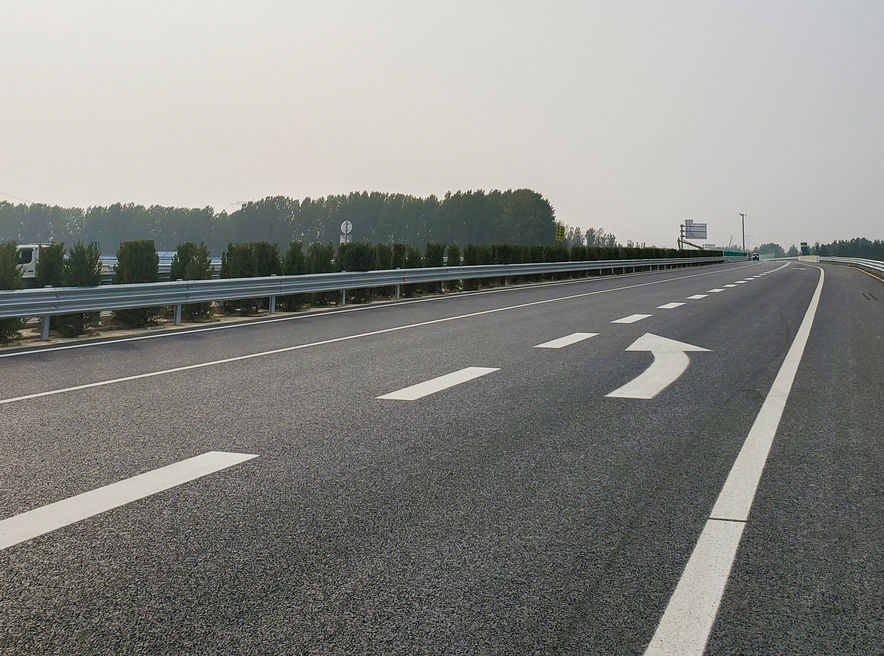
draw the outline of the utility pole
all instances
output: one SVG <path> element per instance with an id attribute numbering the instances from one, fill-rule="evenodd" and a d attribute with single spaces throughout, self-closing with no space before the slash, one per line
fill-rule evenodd
<path id="1" fill-rule="evenodd" d="M 746 214 L 741 212 L 740 214 L 741 218 L 742 230 L 742 242 L 743 252 L 746 253 L 745 232 L 745 220 Z"/>

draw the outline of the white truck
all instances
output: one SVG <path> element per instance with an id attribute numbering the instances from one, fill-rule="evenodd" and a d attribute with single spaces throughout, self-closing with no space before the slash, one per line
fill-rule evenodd
<path id="1" fill-rule="evenodd" d="M 36 287 L 36 265 L 39 258 L 40 250 L 40 246 L 48 246 L 48 244 L 41 244 L 21 244 L 17 246 L 16 254 L 19 268 L 21 270 L 23 279 L 26 287 Z"/>

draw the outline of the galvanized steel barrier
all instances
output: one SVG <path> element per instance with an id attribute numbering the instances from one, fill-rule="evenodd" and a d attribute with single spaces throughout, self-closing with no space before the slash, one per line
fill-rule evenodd
<path id="1" fill-rule="evenodd" d="M 0 318 L 15 317 L 41 317 L 43 321 L 43 340 L 48 339 L 49 317 L 64 314 L 161 306 L 175 306 L 176 325 L 180 322 L 181 308 L 184 304 L 258 298 L 270 298 L 270 312 L 274 313 L 276 297 L 296 294 L 341 291 L 343 304 L 348 290 L 379 287 L 395 287 L 398 299 L 401 285 L 487 278 L 509 278 L 532 275 L 596 271 L 605 272 L 649 270 L 718 263 L 735 260 L 729 257 L 696 257 L 495 265 L 440 267 L 247 278 L 109 285 L 93 287 L 53 288 L 0 291 Z"/>
<path id="2" fill-rule="evenodd" d="M 884 262 L 876 260 L 857 258 L 831 257 L 819 257 L 820 261 L 830 263 L 853 266 L 859 268 L 880 278 L 884 278 Z"/>

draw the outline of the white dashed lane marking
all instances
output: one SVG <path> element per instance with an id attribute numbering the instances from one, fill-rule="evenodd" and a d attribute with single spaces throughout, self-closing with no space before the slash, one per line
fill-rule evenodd
<path id="1" fill-rule="evenodd" d="M 393 400 L 403 400 L 412 401 L 449 388 L 499 370 L 499 368 L 475 367 L 468 367 L 463 369 L 377 397 L 378 399 Z"/>
<path id="2" fill-rule="evenodd" d="M 50 504 L 22 514 L 0 521 L 0 550 L 121 506 L 257 457 L 256 455 L 220 452 L 208 452 L 203 454 Z"/>
<path id="3" fill-rule="evenodd" d="M 619 324 L 630 324 L 647 318 L 653 316 L 650 314 L 633 314 L 613 321 L 610 323 Z"/>
<path id="4" fill-rule="evenodd" d="M 579 342 L 598 335 L 598 333 L 585 333 L 580 332 L 546 342 L 535 346 L 535 348 L 555 349 L 559 349 Z"/>
<path id="5" fill-rule="evenodd" d="M 674 309 L 681 306 L 685 305 L 685 303 L 681 302 L 673 302 L 658 306 L 657 305 L 657 309 Z"/>

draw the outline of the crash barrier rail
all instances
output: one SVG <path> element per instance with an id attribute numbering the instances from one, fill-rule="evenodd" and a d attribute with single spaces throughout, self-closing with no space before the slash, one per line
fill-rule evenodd
<path id="1" fill-rule="evenodd" d="M 506 284 L 508 278 L 533 275 L 597 271 L 605 272 L 649 270 L 720 263 L 736 259 L 723 257 L 670 258 L 443 267 L 311 274 L 246 278 L 108 285 L 93 287 L 46 288 L 8 291 L 0 291 L 0 318 L 41 317 L 43 340 L 48 339 L 50 317 L 65 314 L 162 306 L 175 306 L 175 324 L 180 325 L 182 305 L 198 303 L 258 298 L 269 298 L 270 313 L 275 313 L 276 297 L 296 294 L 341 291 L 341 303 L 346 304 L 346 291 L 366 288 L 395 287 L 398 299 L 402 284 L 441 283 L 457 280 L 492 278 L 503 278 Z"/>
<path id="2" fill-rule="evenodd" d="M 880 278 L 884 278 L 884 262 L 876 260 L 857 258 L 833 257 L 820 257 L 820 262 L 827 262 L 836 264 L 847 265 L 859 268 Z"/>

